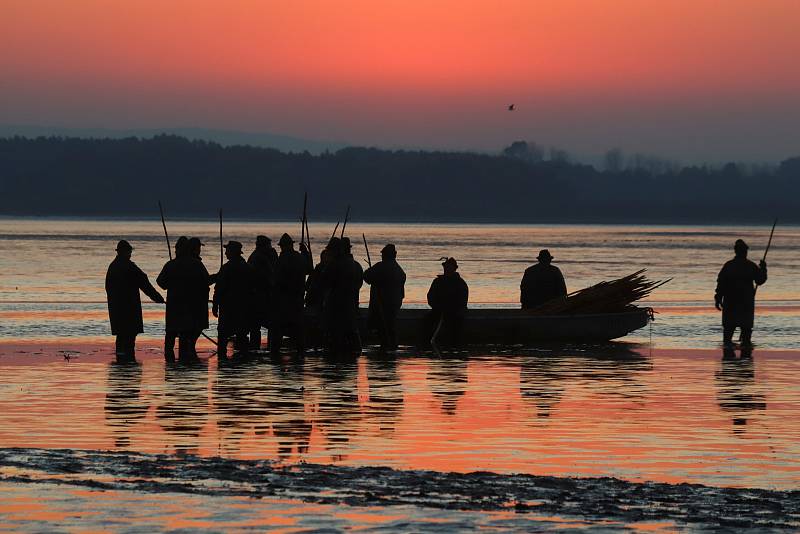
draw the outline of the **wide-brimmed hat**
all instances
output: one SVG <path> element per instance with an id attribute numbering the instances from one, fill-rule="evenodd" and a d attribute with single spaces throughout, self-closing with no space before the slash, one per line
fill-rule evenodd
<path id="1" fill-rule="evenodd" d="M 284 233 L 281 237 L 279 241 L 279 245 L 283 245 L 288 244 L 290 245 L 294 243 L 294 241 L 288 233 Z"/>
<path id="2" fill-rule="evenodd" d="M 271 243 L 271 239 L 268 237 L 264 235 L 258 235 L 256 238 L 256 245 L 260 245 L 269 246 Z"/>
<path id="3" fill-rule="evenodd" d="M 191 247 L 201 247 L 206 245 L 197 237 L 193 237 L 188 240 L 188 245 Z"/>
<path id="4" fill-rule="evenodd" d="M 241 254 L 242 250 L 242 243 L 235 241 L 231 240 L 226 244 L 224 246 L 225 249 L 230 251 L 233 252 Z"/>
<path id="5" fill-rule="evenodd" d="M 131 251 L 134 249 L 133 248 L 128 241 L 123 239 L 123 240 L 118 241 L 117 245 L 115 250 L 119 252 L 120 251 Z"/>
<path id="6" fill-rule="evenodd" d="M 551 260 L 554 258 L 551 254 L 548 249 L 542 249 L 539 253 L 537 257 L 537 259 L 542 260 Z"/>

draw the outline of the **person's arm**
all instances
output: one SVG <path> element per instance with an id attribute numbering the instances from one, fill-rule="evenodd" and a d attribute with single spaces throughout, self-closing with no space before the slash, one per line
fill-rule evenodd
<path id="1" fill-rule="evenodd" d="M 714 297 L 715 306 L 717 310 L 723 310 L 725 289 L 726 284 L 725 280 L 726 276 L 726 270 L 724 265 L 718 274 L 717 280 L 717 284 Z"/>
<path id="2" fill-rule="evenodd" d="M 435 278 L 431 284 L 427 293 L 427 302 L 429 306 L 433 309 L 438 309 L 438 283 L 437 285 L 438 278 Z"/>
<path id="3" fill-rule="evenodd" d="M 153 302 L 160 303 L 164 303 L 165 301 L 163 297 L 151 284 L 147 276 L 139 267 L 132 263 L 132 265 L 135 270 L 135 274 L 139 287 Z"/>
<path id="4" fill-rule="evenodd" d="M 169 290 L 169 276 L 168 272 L 170 269 L 170 264 L 168 261 L 164 266 L 158 276 L 156 282 L 158 286 L 165 290 Z"/>
<path id="5" fill-rule="evenodd" d="M 567 289 L 565 281 L 563 274 L 559 268 L 558 273 L 558 284 L 559 296 L 566 296 L 567 294 Z"/>
<path id="6" fill-rule="evenodd" d="M 755 276 L 754 280 L 757 285 L 763 285 L 767 280 L 768 275 L 766 262 L 763 260 L 761 260 Z"/>
<path id="7" fill-rule="evenodd" d="M 372 285 L 375 281 L 376 275 L 376 269 L 379 264 L 376 264 L 366 269 L 363 274 L 363 279 L 368 285 Z"/>

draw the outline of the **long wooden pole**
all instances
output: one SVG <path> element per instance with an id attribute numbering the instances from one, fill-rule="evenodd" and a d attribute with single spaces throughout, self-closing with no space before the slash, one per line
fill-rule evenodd
<path id="1" fill-rule="evenodd" d="M 305 244 L 305 239 L 306 235 L 305 235 L 307 215 L 307 205 L 308 195 L 306 191 L 304 194 L 303 213 L 301 221 L 301 243 Z"/>
<path id="2" fill-rule="evenodd" d="M 340 238 L 343 238 L 345 233 L 346 226 L 349 218 L 350 209 L 350 205 L 348 205 L 347 208 L 346 213 L 342 227 L 341 231 Z"/>
<path id="3" fill-rule="evenodd" d="M 777 222 L 777 217 L 774 221 L 770 234 L 769 238 L 768 243 L 763 256 L 762 261 L 765 261 L 770 248 L 774 232 Z"/>
<path id="4" fill-rule="evenodd" d="M 223 248 L 223 215 L 221 207 L 219 210 L 219 232 L 220 254 L 220 269 L 222 268 L 224 255 Z"/>
<path id="5" fill-rule="evenodd" d="M 331 240 L 332 239 L 336 236 L 336 233 L 339 227 L 340 223 L 338 220 L 331 236 Z"/>
<path id="6" fill-rule="evenodd" d="M 161 220 L 165 235 L 170 260 L 172 260 L 172 249 L 169 238 L 165 221 L 165 218 L 162 205 L 159 199 L 158 204 L 160 212 Z"/>

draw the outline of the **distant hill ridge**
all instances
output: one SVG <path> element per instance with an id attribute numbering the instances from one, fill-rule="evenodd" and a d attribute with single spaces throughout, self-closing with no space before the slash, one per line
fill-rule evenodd
<path id="1" fill-rule="evenodd" d="M 353 205 L 353 218 L 364 221 L 472 221 L 476 222 L 729 223 L 763 222 L 779 216 L 783 222 L 800 222 L 800 158 L 790 158 L 776 166 L 747 168 L 731 163 L 717 169 L 703 166 L 682 167 L 644 160 L 612 171 L 600 171 L 591 166 L 572 162 L 562 154 L 554 153 L 547 160 L 517 142 L 498 155 L 458 152 L 391 150 L 350 147 L 315 155 L 309 152 L 288 153 L 272 148 L 221 144 L 172 135 L 159 135 L 151 138 L 89 139 L 66 137 L 0 138 L 0 215 L 152 215 L 157 199 L 169 204 L 171 216 L 213 216 L 221 206 L 230 217 L 299 218 L 303 191 L 310 192 L 310 212 L 317 221 L 341 218 L 345 205 Z"/>

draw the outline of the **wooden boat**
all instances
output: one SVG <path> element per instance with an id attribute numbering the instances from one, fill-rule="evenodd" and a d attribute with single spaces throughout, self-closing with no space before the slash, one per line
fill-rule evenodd
<path id="1" fill-rule="evenodd" d="M 600 342 L 620 338 L 636 330 L 647 326 L 652 317 L 650 309 L 632 306 L 628 312 L 584 315 L 534 315 L 520 309 L 477 308 L 468 310 L 461 334 L 461 344 L 496 344 L 509 345 L 516 344 L 529 345 L 545 342 Z M 418 345 L 430 340 L 431 325 L 426 319 L 429 309 L 401 309 L 397 321 L 397 334 L 399 345 Z M 362 310 L 360 329 L 366 342 L 372 342 L 371 336 L 367 335 L 366 310 Z"/>

